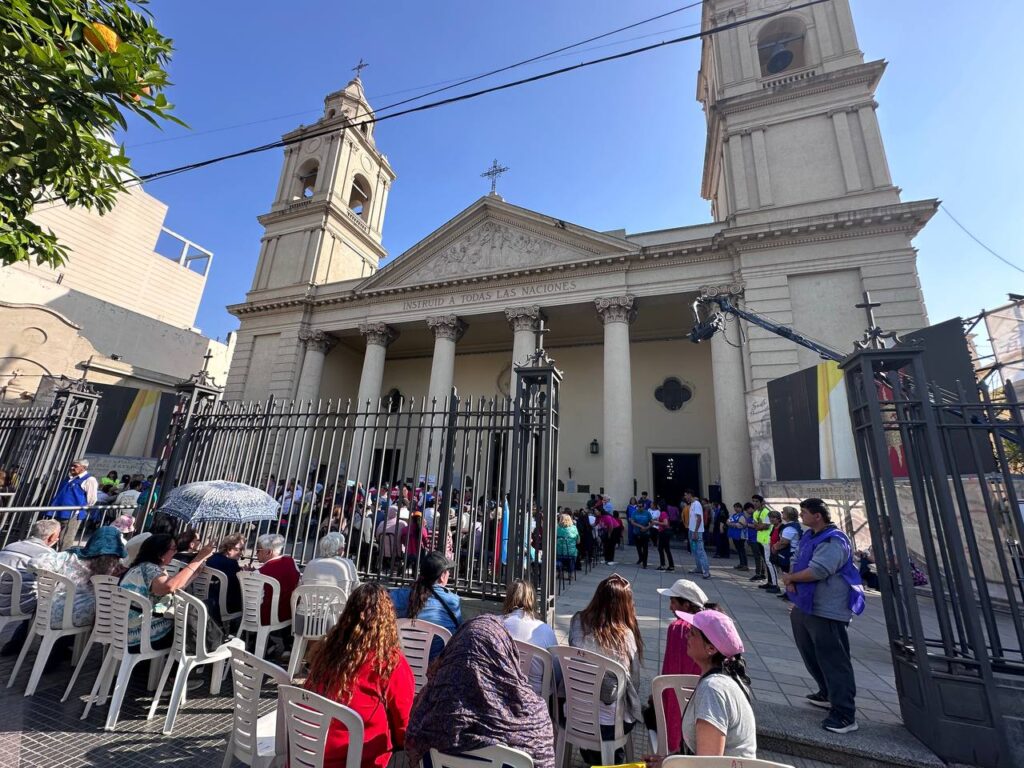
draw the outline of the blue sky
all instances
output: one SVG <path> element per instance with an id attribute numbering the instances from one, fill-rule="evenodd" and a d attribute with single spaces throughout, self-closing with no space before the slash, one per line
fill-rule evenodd
<path id="1" fill-rule="evenodd" d="M 424 87 L 483 72 L 684 5 L 686 0 L 623 3 L 606 0 L 519 1 L 506 3 L 396 0 L 384 3 L 173 0 L 151 4 L 159 27 L 176 42 L 168 96 L 192 131 L 172 126 L 161 132 L 134 121 L 123 138 L 138 172 L 145 173 L 271 141 L 299 124 L 317 120 L 325 93 L 344 86 L 361 56 L 372 64 L 362 75 L 371 104 L 378 107 L 423 91 Z M 623 228 L 634 232 L 710 221 L 710 206 L 699 194 L 705 135 L 703 112 L 694 97 L 700 45 L 692 41 L 459 104 L 379 124 L 375 138 L 397 173 L 385 220 L 384 243 L 392 259 L 489 190 L 479 175 L 495 157 L 511 168 L 498 187 L 507 201 L 599 230 Z M 916 0 L 852 0 L 861 48 L 869 59 L 885 58 L 890 64 L 878 92 L 879 115 L 894 182 L 902 187 L 904 200 L 937 197 L 947 202 L 952 213 L 990 247 L 1024 267 L 1018 227 L 1024 216 L 1024 155 L 1018 142 L 1024 106 L 1021 96 L 1020 31 L 1024 26 L 1024 3 L 994 0 L 966 4 Z M 238 326 L 223 306 L 242 300 L 250 284 L 262 231 L 255 218 L 269 208 L 280 170 L 280 149 L 148 184 L 147 190 L 170 206 L 166 225 L 216 253 L 197 324 L 207 334 L 221 337 Z M 1024 275 L 986 254 L 940 211 L 916 241 L 922 284 L 932 323 L 1000 304 L 1008 291 L 1024 293 Z M 693 8 L 603 41 L 499 77 L 524 76 L 697 30 L 700 8 Z"/>

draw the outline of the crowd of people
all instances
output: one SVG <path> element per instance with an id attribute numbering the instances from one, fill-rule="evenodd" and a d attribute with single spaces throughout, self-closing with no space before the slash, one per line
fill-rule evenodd
<path id="1" fill-rule="evenodd" d="M 218 643 L 238 628 L 219 612 L 224 605 L 230 616 L 241 607 L 240 573 L 252 568 L 278 583 L 277 616 L 270 616 L 270 600 L 261 602 L 262 622 L 294 622 L 274 635 L 267 658 L 285 658 L 295 630 L 301 632 L 302 615 L 292 616 L 292 594 L 299 584 L 336 585 L 348 595 L 343 614 L 326 638 L 310 647 L 305 687 L 357 710 L 366 725 L 363 766 L 386 765 L 392 751 L 403 748 L 417 761 L 433 748 L 452 753 L 499 742 L 528 752 L 539 767 L 554 768 L 554 739 L 549 704 L 535 693 L 543 667 L 520 671 L 516 639 L 549 649 L 559 643 L 553 630 L 536 612 L 536 586 L 519 580 L 509 586 L 501 615 L 464 619 L 461 598 L 447 587 L 455 562 L 435 548 L 422 555 L 412 585 L 388 589 L 376 583 L 360 583 L 357 564 L 347 557 L 343 532 L 325 531 L 317 545 L 317 556 L 302 569 L 285 550 L 285 537 L 273 532 L 257 537 L 251 565 L 243 565 L 247 539 L 239 533 L 227 534 L 216 545 L 203 543 L 195 530 L 174 531 L 174 522 L 158 514 L 147 532 L 126 539 L 130 532 L 111 525 L 99 526 L 84 546 L 55 551 L 62 530 L 59 519 L 38 519 L 26 539 L 0 550 L 0 562 L 23 573 L 22 611 L 34 611 L 34 567 L 65 574 L 74 584 L 74 625 L 87 627 L 96 612 L 90 577 L 101 574 L 118 576 L 120 585 L 165 609 L 154 611 L 147 632 L 154 648 L 169 647 L 173 637 L 173 611 L 166 610 L 175 593 L 188 587 L 205 566 L 225 576 L 210 592 L 208 642 Z M 624 521 L 601 500 L 575 514 L 564 509 L 557 519 L 557 557 L 576 558 L 604 545 L 609 566 L 626 525 L 632 527 L 641 568 L 644 538 L 668 536 L 664 570 L 673 570 L 671 539 L 684 531 L 699 574 L 707 576 L 703 545 L 719 545 L 705 537 L 708 525 L 736 544 L 740 570 L 750 570 L 748 556 L 754 558 L 754 577 L 793 603 L 791 620 L 796 648 L 819 688 L 807 702 L 830 710 L 822 726 L 838 734 L 855 730 L 855 684 L 846 629 L 852 616 L 863 610 L 863 595 L 849 540 L 832 523 L 828 507 L 818 498 L 775 512 L 758 495 L 726 516 L 718 504 L 709 515 L 698 497 L 688 490 L 675 515 L 643 494 Z M 756 727 L 738 627 L 693 580 L 681 579 L 659 593 L 668 598 L 671 615 L 661 663 L 662 674 L 698 674 L 698 686 L 682 711 L 670 691 L 664 701 L 669 749 L 699 755 L 756 756 Z M 641 672 L 645 651 L 630 582 L 617 572 L 601 580 L 587 606 L 570 618 L 567 644 L 619 661 L 626 673 L 623 691 L 610 676 L 601 684 L 601 735 L 609 740 L 619 717 L 627 733 L 639 724 L 653 728 L 652 702 L 641 700 Z M 447 644 L 437 638 L 430 652 L 431 665 L 425 687 L 415 696 L 411 670 L 401 651 L 396 626 L 398 618 L 416 618 L 445 627 L 453 636 Z M 330 735 L 326 765 L 344 765 L 348 733 L 335 722 Z M 0 614 L 11 611 L 11 584 L 0 580 Z M 16 653 L 26 638 L 23 629 L 3 646 L 2 654 Z M 131 615 L 129 644 L 140 641 L 142 616 Z M 583 750 L 582 757 L 590 765 L 602 763 L 600 753 Z M 400 515 L 383 519 L 399 532 Z M 650 755 L 646 762 L 656 768 L 662 757 Z M 565 716 L 558 703 L 555 718 Z"/>

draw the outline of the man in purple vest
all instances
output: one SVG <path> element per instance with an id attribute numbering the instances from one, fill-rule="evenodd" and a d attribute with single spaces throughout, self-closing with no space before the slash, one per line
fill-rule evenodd
<path id="1" fill-rule="evenodd" d="M 850 654 L 848 626 L 853 616 L 864 611 L 863 589 L 859 573 L 853 564 L 849 539 L 832 524 L 829 510 L 821 499 L 810 498 L 800 502 L 800 520 L 809 530 L 801 539 L 790 573 L 781 574 L 787 596 L 792 603 L 791 622 L 795 642 L 807 669 L 817 683 L 819 690 L 806 696 L 809 704 L 829 709 L 829 715 L 822 723 L 823 729 L 840 734 L 857 730 L 855 701 L 856 685 Z"/>
<path id="2" fill-rule="evenodd" d="M 76 459 L 71 463 L 68 477 L 62 482 L 50 503 L 54 507 L 80 506 L 80 507 L 96 505 L 98 490 L 98 481 L 88 473 L 89 462 L 85 459 Z M 76 513 L 70 510 L 58 510 L 45 516 L 68 522 L 62 540 L 61 548 L 66 548 L 74 543 L 80 523 L 88 513 L 83 509 Z"/>

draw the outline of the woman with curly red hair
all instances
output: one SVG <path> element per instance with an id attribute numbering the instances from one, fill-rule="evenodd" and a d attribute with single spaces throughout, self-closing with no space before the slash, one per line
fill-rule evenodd
<path id="1" fill-rule="evenodd" d="M 400 650 L 394 606 L 385 588 L 376 583 L 365 583 L 353 591 L 338 622 L 320 645 L 312 659 L 305 688 L 353 709 L 362 717 L 365 729 L 361 768 L 385 768 L 390 760 L 392 751 L 403 747 L 415 690 L 413 672 Z M 349 739 L 348 731 L 336 721 L 332 721 L 325 750 L 324 768 L 345 768 Z"/>

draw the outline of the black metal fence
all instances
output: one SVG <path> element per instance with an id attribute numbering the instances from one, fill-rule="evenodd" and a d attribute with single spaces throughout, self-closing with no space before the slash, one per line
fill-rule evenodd
<path id="1" fill-rule="evenodd" d="M 1024 765 L 1024 561 L 1020 552 L 1024 527 L 1020 493 L 1024 483 L 1024 413 L 1010 386 L 1000 398 L 970 382 L 954 393 L 937 392 L 927 386 L 921 351 L 912 349 L 862 350 L 844 361 L 851 416 L 904 723 L 920 739 L 948 761 L 988 767 Z M 911 563 L 915 556 L 928 584 L 915 583 Z"/>

